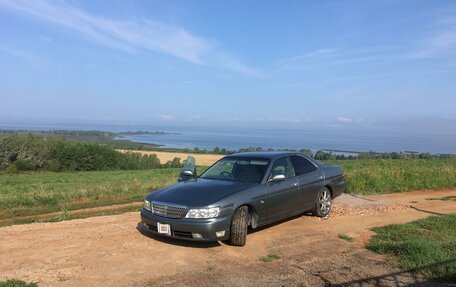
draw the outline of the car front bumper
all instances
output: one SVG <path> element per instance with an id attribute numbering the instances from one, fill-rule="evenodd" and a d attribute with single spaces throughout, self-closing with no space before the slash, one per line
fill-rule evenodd
<path id="1" fill-rule="evenodd" d="M 221 241 L 229 239 L 230 232 L 231 218 L 227 216 L 208 219 L 189 219 L 185 218 L 177 219 L 168 218 L 157 215 L 148 210 L 142 209 L 141 212 L 141 219 L 144 229 L 154 234 L 173 238 L 194 241 L 203 241 L 210 242 Z M 171 235 L 160 233 L 157 230 L 157 223 L 165 224 L 169 224 L 171 229 Z M 221 232 L 225 232 L 223 236 L 217 236 L 216 232 Z M 195 237 L 195 234 L 200 234 L 201 237 Z"/>

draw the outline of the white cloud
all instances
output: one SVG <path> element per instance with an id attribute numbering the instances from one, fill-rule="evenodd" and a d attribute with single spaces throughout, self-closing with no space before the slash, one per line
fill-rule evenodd
<path id="1" fill-rule="evenodd" d="M 372 47 L 363 47 L 354 49 L 330 48 L 321 48 L 313 51 L 307 52 L 301 55 L 280 60 L 276 62 L 277 69 L 280 71 L 289 70 L 296 70 L 305 69 L 311 67 L 331 66 L 338 65 L 346 65 L 358 63 L 364 63 L 389 60 L 397 60 L 398 56 L 396 53 L 402 48 L 391 46 L 374 46 Z"/>
<path id="2" fill-rule="evenodd" d="M 345 124 L 349 124 L 353 122 L 353 120 L 351 118 L 339 116 L 338 118 L 337 116 L 337 122 Z"/>
<path id="3" fill-rule="evenodd" d="M 161 121 L 172 121 L 174 120 L 174 116 L 169 114 L 161 114 L 158 116 Z"/>
<path id="4" fill-rule="evenodd" d="M 238 72 L 242 74 L 248 75 L 259 78 L 268 78 L 265 74 L 265 73 L 259 70 L 250 67 L 246 65 L 240 61 L 231 56 L 225 54 L 219 53 L 213 57 L 213 62 L 217 63 L 217 65 L 230 69 L 230 70 Z"/>
<path id="5" fill-rule="evenodd" d="M 244 74 L 257 77 L 262 76 L 261 72 L 248 66 L 223 52 L 218 50 L 212 42 L 195 35 L 183 28 L 165 23 L 143 19 L 114 19 L 93 15 L 68 4 L 63 1 L 30 1 L 18 0 L 14 1 L 0 0 L 0 7 L 26 16 L 31 17 L 68 29 L 76 31 L 81 35 L 99 45 L 112 49 L 130 53 L 138 49 L 144 49 L 173 56 L 196 64 L 220 67 Z"/>
<path id="6" fill-rule="evenodd" d="M 445 56 L 449 52 L 456 52 L 456 17 L 452 16 L 449 17 L 439 18 L 434 27 L 429 31 L 427 36 L 422 39 L 418 40 L 417 49 L 411 53 L 408 58 L 411 59 L 438 57 Z"/>
<path id="7" fill-rule="evenodd" d="M 5 1 L 1 0 L 0 4 L 5 7 L 9 8 L 54 24 L 75 30 L 99 44 L 115 49 L 126 50 L 130 50 L 137 47 L 149 49 L 153 51 L 168 54 L 195 63 L 202 63 L 201 56 L 211 49 L 211 45 L 205 40 L 195 36 L 184 29 L 163 23 L 141 19 L 127 20 L 116 20 L 94 16 L 76 8 L 68 5 L 63 2 L 51 1 Z"/>
<path id="8" fill-rule="evenodd" d="M 322 48 L 314 51 L 308 52 L 301 55 L 288 58 L 277 61 L 277 63 L 283 64 L 287 63 L 291 63 L 304 60 L 307 59 L 311 59 L 323 57 L 335 57 L 333 56 L 337 54 L 338 49 L 328 48 Z"/>
<path id="9" fill-rule="evenodd" d="M 269 118 L 269 121 L 274 122 L 281 123 L 285 123 L 298 124 L 302 122 L 301 120 L 297 118 L 279 117 L 277 118 Z"/>

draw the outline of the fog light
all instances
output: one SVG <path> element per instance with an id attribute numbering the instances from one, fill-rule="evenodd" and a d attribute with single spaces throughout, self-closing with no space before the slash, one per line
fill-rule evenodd
<path id="1" fill-rule="evenodd" d="M 192 237 L 196 239 L 201 239 L 202 237 L 202 235 L 198 233 L 192 233 Z"/>
<path id="2" fill-rule="evenodd" d="M 220 232 L 216 232 L 216 236 L 218 237 L 222 237 L 225 236 L 225 231 L 218 231 Z"/>

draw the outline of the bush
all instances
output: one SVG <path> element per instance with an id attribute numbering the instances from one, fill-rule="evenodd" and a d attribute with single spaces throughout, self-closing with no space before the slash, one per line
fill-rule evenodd
<path id="1" fill-rule="evenodd" d="M 174 168 L 183 167 L 183 163 L 181 163 L 180 158 L 175 158 L 171 161 L 169 161 L 163 165 L 165 166 L 163 167 L 170 168 Z"/>
<path id="2" fill-rule="evenodd" d="M 52 160 L 48 160 L 45 166 L 45 169 L 49 171 L 57 172 L 61 170 L 61 166 L 59 161 L 55 159 L 50 159 Z"/>
<path id="3" fill-rule="evenodd" d="M 156 155 L 143 155 L 135 153 L 121 153 L 109 147 L 93 143 L 81 143 L 69 140 L 52 138 L 48 139 L 39 136 L 31 135 L 24 137 L 13 134 L 0 139 L 0 168 L 6 168 L 12 165 L 19 171 L 43 169 L 54 171 L 78 171 L 144 169 L 161 167 L 160 162 Z M 180 162 L 173 161 L 166 166 L 180 166 Z"/>
<path id="4" fill-rule="evenodd" d="M 11 164 L 6 168 L 6 172 L 9 174 L 13 174 L 18 173 L 18 170 L 16 166 L 17 165 Z"/>
<path id="5" fill-rule="evenodd" d="M 45 140 L 41 137 L 29 134 L 23 141 L 18 155 L 18 159 L 23 161 L 27 163 L 26 169 L 35 169 L 42 168 L 45 164 L 48 158 L 49 146 Z"/>
<path id="6" fill-rule="evenodd" d="M 14 165 L 16 166 L 17 170 L 22 171 L 26 171 L 31 169 L 35 169 L 37 168 L 33 168 L 31 164 L 30 165 L 28 161 L 22 159 L 14 161 Z"/>
<path id="7" fill-rule="evenodd" d="M 7 137 L 0 139 L 0 168 L 4 168 L 8 166 L 16 160 L 18 156 L 21 143 L 21 137 L 15 134 L 12 134 Z"/>

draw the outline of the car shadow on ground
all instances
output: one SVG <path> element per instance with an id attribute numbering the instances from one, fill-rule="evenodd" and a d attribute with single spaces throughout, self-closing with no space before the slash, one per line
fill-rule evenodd
<path id="1" fill-rule="evenodd" d="M 177 239 L 159 235 L 152 233 L 146 230 L 139 221 L 136 228 L 143 236 L 165 243 L 174 245 L 195 248 L 210 248 L 219 247 L 225 245 L 229 245 L 227 241 L 209 242 L 205 242 L 189 241 L 182 239 Z M 271 227 L 297 219 L 303 217 L 311 217 L 315 216 L 311 213 L 307 212 L 305 213 L 299 214 L 270 224 L 253 229 L 249 227 L 248 234 L 255 233 Z"/>
<path id="2" fill-rule="evenodd" d="M 212 248 L 221 246 L 222 245 L 218 242 L 200 242 L 183 240 L 171 238 L 155 234 L 150 232 L 145 229 L 141 223 L 142 222 L 138 222 L 136 228 L 143 236 L 150 238 L 157 241 L 178 246 L 181 246 L 193 248 Z"/>
<path id="3" fill-rule="evenodd" d="M 306 218 L 310 218 L 314 217 L 317 218 L 310 212 L 303 212 L 303 213 L 287 218 L 281 220 L 262 226 L 255 229 L 253 229 L 249 227 L 248 234 L 251 234 L 262 231 L 269 228 L 285 223 L 291 221 L 301 218 L 305 217 Z M 330 216 L 321 218 L 322 219 L 326 219 Z"/>

